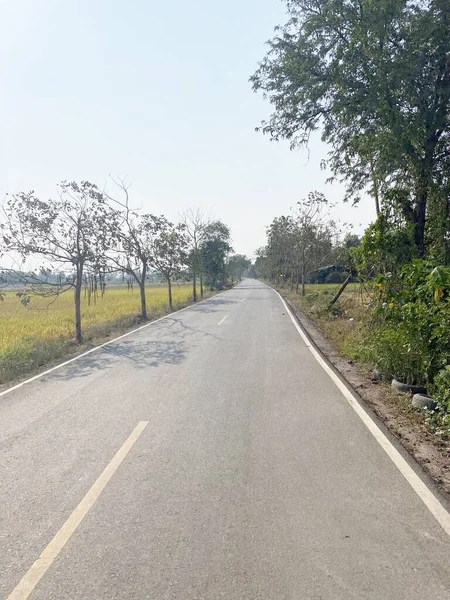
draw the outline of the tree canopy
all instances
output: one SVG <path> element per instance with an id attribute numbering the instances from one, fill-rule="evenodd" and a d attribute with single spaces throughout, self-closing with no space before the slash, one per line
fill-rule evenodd
<path id="1" fill-rule="evenodd" d="M 75 292 L 75 335 L 78 342 L 82 341 L 80 297 L 83 281 L 87 274 L 97 275 L 105 271 L 107 264 L 107 253 L 114 245 L 117 240 L 117 231 L 118 223 L 114 212 L 108 204 L 105 196 L 94 184 L 84 181 L 80 183 L 74 182 L 63 182 L 58 186 L 58 198 L 41 201 L 34 192 L 20 193 L 8 197 L 4 207 L 5 222 L 1 225 L 2 237 L 2 245 L 8 252 L 15 251 L 25 260 L 29 255 L 45 261 L 44 265 L 46 269 L 63 269 L 68 273 L 64 280 L 64 288 L 73 287 Z M 40 280 L 34 277 L 32 282 Z"/>
<path id="2" fill-rule="evenodd" d="M 209 223 L 205 229 L 204 236 L 201 246 L 201 257 L 203 268 L 208 284 L 212 287 L 222 288 L 226 285 L 227 271 L 227 257 L 232 250 L 229 227 L 220 220 L 216 220 Z"/>
<path id="3" fill-rule="evenodd" d="M 412 224 L 412 235 L 419 257 L 425 253 L 425 228 L 429 199 L 436 186 L 448 185 L 450 94 L 450 5 L 447 0 L 298 0 L 286 0 L 289 19 L 284 26 L 277 28 L 275 37 L 268 43 L 269 51 L 251 80 L 255 91 L 261 90 L 269 99 L 274 109 L 270 119 L 262 123 L 261 130 L 275 140 L 288 139 L 292 147 L 307 144 L 312 131 L 321 128 L 323 140 L 330 145 L 328 162 L 335 176 L 347 182 L 347 197 L 358 201 L 363 190 L 369 190 L 378 200 L 378 194 L 392 189 L 401 190 L 399 210 L 407 222 Z M 449 202 L 441 196 L 437 203 Z"/>

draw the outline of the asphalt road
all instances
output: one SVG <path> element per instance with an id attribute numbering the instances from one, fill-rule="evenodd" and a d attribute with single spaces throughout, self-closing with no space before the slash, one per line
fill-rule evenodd
<path id="1" fill-rule="evenodd" d="M 58 600 L 216 600 L 223 597 L 229 600 L 450 600 L 450 539 L 306 347 L 275 292 L 255 281 L 246 281 L 237 288 L 149 326 L 26 385 L 0 398 L 0 597 L 9 599 Z M 55 535 L 57 539 L 41 560 L 35 563 Z M 121 459 L 110 462 L 121 447 Z M 84 497 L 100 475 L 103 479 Z M 142 428 L 123 446 L 137 426 Z"/>

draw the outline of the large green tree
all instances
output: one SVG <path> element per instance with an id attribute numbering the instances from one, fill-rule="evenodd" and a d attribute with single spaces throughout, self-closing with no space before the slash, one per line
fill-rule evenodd
<path id="1" fill-rule="evenodd" d="M 232 283 L 236 280 L 241 281 L 243 277 L 245 272 L 249 270 L 252 264 L 250 260 L 244 255 L 236 254 L 229 257 L 227 265 L 227 270 L 228 274 L 231 279 Z"/>
<path id="2" fill-rule="evenodd" d="M 431 191 L 448 167 L 450 152 L 449 137 L 450 97 L 450 3 L 446 0 L 290 0 L 286 0 L 289 17 L 287 24 L 277 29 L 275 37 L 270 41 L 268 53 L 251 79 L 254 89 L 263 91 L 275 108 L 271 118 L 262 124 L 261 130 L 275 140 L 288 139 L 293 147 L 307 143 L 312 132 L 320 127 L 323 139 L 331 146 L 328 161 L 336 177 L 344 179 L 348 185 L 348 196 L 358 200 L 363 189 L 369 189 L 379 204 L 379 197 L 388 189 L 397 188 L 404 192 L 400 209 L 405 219 L 412 224 L 412 235 L 419 257 L 425 254 L 425 229 Z"/>
<path id="3" fill-rule="evenodd" d="M 204 237 L 200 248 L 201 252 L 201 259 L 202 267 L 206 280 L 210 287 L 220 289 L 226 285 L 227 269 L 227 257 L 232 250 L 229 227 L 219 220 L 210 222 L 205 230 Z"/>

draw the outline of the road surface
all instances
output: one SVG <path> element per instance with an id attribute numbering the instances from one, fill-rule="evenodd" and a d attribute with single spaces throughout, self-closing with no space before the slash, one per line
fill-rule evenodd
<path id="1" fill-rule="evenodd" d="M 0 397 L 0 597 L 10 600 L 116 600 L 258 600 L 450 600 L 450 538 L 391 460 L 303 342 L 275 291 L 250 279 L 238 287 L 197 306 L 171 315 Z"/>

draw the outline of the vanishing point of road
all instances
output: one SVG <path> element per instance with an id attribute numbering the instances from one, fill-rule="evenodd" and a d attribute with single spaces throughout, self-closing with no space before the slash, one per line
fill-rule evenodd
<path id="1" fill-rule="evenodd" d="M 450 542 L 446 502 L 392 438 L 343 389 L 311 351 L 276 292 L 252 279 L 210 300 L 161 319 L 0 396 L 0 597 L 9 600 L 220 600 L 450 600 Z"/>

